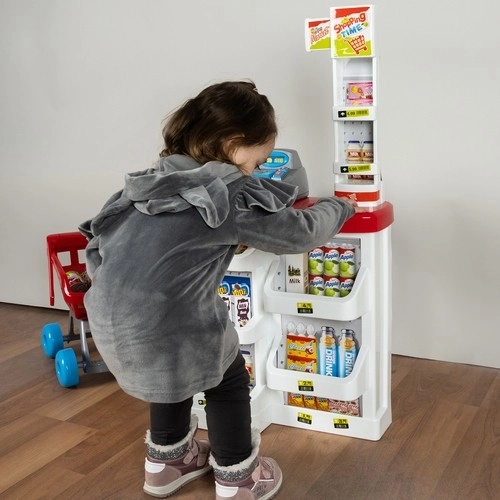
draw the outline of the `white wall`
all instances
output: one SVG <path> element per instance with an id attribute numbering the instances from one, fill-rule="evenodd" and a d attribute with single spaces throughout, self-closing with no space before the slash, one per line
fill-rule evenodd
<path id="1" fill-rule="evenodd" d="M 79 223 L 95 214 L 108 196 L 121 187 L 124 173 L 150 167 L 161 148 L 161 122 L 169 111 L 210 83 L 224 79 L 253 78 L 275 105 L 281 130 L 279 146 L 297 148 L 309 173 L 311 195 L 330 195 L 332 183 L 331 65 L 328 53 L 305 53 L 303 38 L 304 18 L 328 16 L 330 6 L 360 4 L 356 2 L 265 0 L 222 0 L 178 2 L 166 0 L 1 0 L 0 7 L 0 225 L 1 232 L 0 261 L 0 301 L 48 307 L 45 235 L 74 230 Z M 475 2 L 474 16 L 451 0 L 402 2 L 395 0 L 375 1 L 380 76 L 379 149 L 387 199 L 394 203 L 396 220 L 393 226 L 393 351 L 400 354 L 500 367 L 499 217 L 500 213 L 497 122 L 500 109 L 498 52 L 500 32 L 491 21 L 500 15 L 500 6 L 492 1 Z"/>

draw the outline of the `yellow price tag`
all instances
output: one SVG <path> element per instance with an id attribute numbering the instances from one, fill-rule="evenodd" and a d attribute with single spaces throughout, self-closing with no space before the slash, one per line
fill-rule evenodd
<path id="1" fill-rule="evenodd" d="M 299 412 L 297 418 L 298 422 L 309 424 L 309 425 L 312 424 L 312 416 L 308 414 L 301 412 Z"/>
<path id="2" fill-rule="evenodd" d="M 333 420 L 334 426 L 335 428 L 340 429 L 348 429 L 349 427 L 348 419 L 342 418 L 334 418 Z"/>
<path id="3" fill-rule="evenodd" d="M 299 380 L 298 383 L 298 391 L 301 392 L 310 392 L 314 391 L 314 389 L 313 382 L 309 380 Z"/>
<path id="4" fill-rule="evenodd" d="M 368 116 L 370 112 L 369 109 L 365 108 L 359 108 L 361 109 L 350 110 L 346 110 L 346 116 L 349 117 L 357 117 Z"/>
<path id="5" fill-rule="evenodd" d="M 297 313 L 300 314 L 312 314 L 313 312 L 313 307 L 312 303 L 306 302 L 300 302 L 298 303 L 297 304 Z"/>
<path id="6" fill-rule="evenodd" d="M 364 164 L 360 165 L 356 165 L 348 166 L 348 172 L 367 172 L 371 171 L 371 165 L 369 164 Z"/>

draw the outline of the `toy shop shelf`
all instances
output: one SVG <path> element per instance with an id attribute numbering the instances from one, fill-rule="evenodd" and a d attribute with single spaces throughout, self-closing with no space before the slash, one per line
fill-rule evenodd
<path id="1" fill-rule="evenodd" d="M 333 121 L 372 121 L 376 120 L 377 109 L 375 105 L 369 106 L 333 106 Z"/>
<path id="2" fill-rule="evenodd" d="M 272 389 L 287 392 L 299 393 L 340 400 L 345 401 L 351 401 L 363 395 L 369 389 L 368 362 L 368 350 L 365 346 L 361 346 L 353 371 L 349 376 L 344 378 L 334 377 L 310 373 L 288 370 L 276 366 L 276 353 L 279 348 L 281 339 L 277 338 L 274 343 L 267 361 L 266 369 L 267 381 L 267 386 Z M 300 382 L 307 381 L 312 384 L 313 390 L 305 392 L 299 390 Z"/>
<path id="3" fill-rule="evenodd" d="M 332 297 L 320 296 L 309 294 L 300 294 L 275 291 L 272 287 L 273 278 L 278 268 L 278 263 L 273 263 L 264 286 L 264 294 L 265 300 L 264 307 L 267 312 L 289 315 L 302 316 L 309 316 L 317 318 L 345 321 L 349 321 L 358 318 L 368 312 L 370 308 L 369 291 L 369 273 L 367 268 L 361 266 L 358 272 L 351 293 L 345 297 Z M 305 304 L 312 304 L 311 312 L 303 313 L 298 312 L 298 304 Z"/>
<path id="4" fill-rule="evenodd" d="M 261 340 L 269 335 L 269 318 L 261 315 L 252 317 L 244 327 L 235 327 L 239 337 L 239 343 L 243 345 L 248 344 L 254 344 Z M 278 324 L 275 328 L 279 328 Z"/>
<path id="5" fill-rule="evenodd" d="M 387 428 L 390 424 L 390 414 L 386 409 L 374 418 L 350 416 L 316 410 L 284 405 L 281 405 L 274 408 L 273 422 L 278 424 L 302 429 L 322 432 L 350 437 L 360 438 L 375 441 L 379 440 Z M 335 425 L 338 418 L 348 422 L 348 425 L 344 427 Z M 303 418 L 304 414 L 310 419 L 310 423 L 306 423 Z"/>
<path id="6" fill-rule="evenodd" d="M 274 420 L 279 424 L 303 429 L 324 432 L 353 437 L 353 431 L 358 421 L 362 422 L 366 419 L 360 417 L 346 416 L 328 412 L 292 406 L 284 405 L 275 410 L 276 415 Z M 345 429 L 335 427 L 335 419 L 339 418 L 348 419 L 349 423 L 349 428 Z M 302 417 L 304 414 L 311 418 L 310 423 L 305 423 Z M 355 436 L 356 431 L 354 430 L 354 438 Z"/>

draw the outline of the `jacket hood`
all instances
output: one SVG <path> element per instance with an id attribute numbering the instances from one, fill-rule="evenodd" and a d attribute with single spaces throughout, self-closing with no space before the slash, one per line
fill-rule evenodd
<path id="1" fill-rule="evenodd" d="M 217 227 L 225 220 L 229 211 L 228 190 L 226 185 L 243 175 L 235 166 L 216 162 L 209 162 L 202 166 L 189 157 L 180 155 L 173 155 L 159 160 L 154 168 L 125 175 L 125 185 L 122 195 L 131 201 L 137 210 L 148 215 L 153 215 L 164 212 L 179 212 L 194 206 L 208 225 L 212 227 Z"/>
<path id="2" fill-rule="evenodd" d="M 165 212 L 173 213 L 182 211 L 194 206 L 207 225 L 213 228 L 220 226 L 226 219 L 230 209 L 227 184 L 243 176 L 237 167 L 214 161 L 201 165 L 189 157 L 181 155 L 172 155 L 160 159 L 154 167 L 133 173 L 126 174 L 124 188 L 109 199 L 102 210 L 96 217 L 80 226 L 80 230 L 86 234 L 98 235 L 106 225 L 110 218 L 127 210 L 132 205 L 143 214 L 154 215 Z"/>

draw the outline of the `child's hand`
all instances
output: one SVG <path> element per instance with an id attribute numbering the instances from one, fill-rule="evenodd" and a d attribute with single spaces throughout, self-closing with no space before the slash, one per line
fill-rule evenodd
<path id="1" fill-rule="evenodd" d="M 347 202 L 353 206 L 356 207 L 358 206 L 356 201 L 355 200 L 350 198 L 346 196 L 342 197 L 339 198 Z"/>

